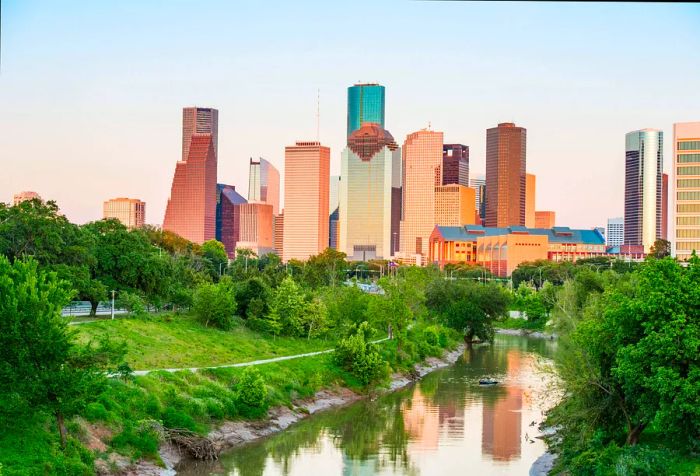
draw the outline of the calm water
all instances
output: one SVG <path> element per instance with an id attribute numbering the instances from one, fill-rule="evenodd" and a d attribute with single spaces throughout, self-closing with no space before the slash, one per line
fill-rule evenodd
<path id="1" fill-rule="evenodd" d="M 552 404 L 550 357 L 555 349 L 555 342 L 515 336 L 497 335 L 494 346 L 481 346 L 465 353 L 455 365 L 428 375 L 414 386 L 370 402 L 364 401 L 343 408 L 328 411 L 309 418 L 272 437 L 227 452 L 214 465 L 190 464 L 179 469 L 178 474 L 190 475 L 223 474 L 250 476 L 266 475 L 313 476 L 337 475 L 350 476 L 379 475 L 445 475 L 460 474 L 493 475 L 505 474 L 526 475 L 535 459 L 545 451 L 545 444 L 537 437 L 543 411 Z M 493 387 L 480 387 L 477 380 L 485 376 L 493 376 L 503 383 Z"/>

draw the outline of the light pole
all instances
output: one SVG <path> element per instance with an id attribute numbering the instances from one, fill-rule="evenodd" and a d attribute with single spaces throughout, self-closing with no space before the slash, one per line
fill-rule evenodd
<path id="1" fill-rule="evenodd" d="M 111 308 L 111 317 L 112 321 L 114 319 L 115 305 L 115 290 L 112 290 L 111 293 L 112 293 Z"/>

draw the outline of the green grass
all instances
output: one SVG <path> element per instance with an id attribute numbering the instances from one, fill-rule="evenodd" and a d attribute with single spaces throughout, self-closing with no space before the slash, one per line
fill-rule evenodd
<path id="1" fill-rule="evenodd" d="M 140 318 L 126 318 L 86 323 L 75 326 L 80 341 L 84 342 L 103 335 L 127 342 L 128 346 L 127 362 L 134 370 L 215 366 L 323 350 L 334 347 L 334 342 L 329 340 L 282 337 L 274 338 L 251 331 L 240 324 L 230 331 L 223 331 L 213 328 L 206 328 L 190 316 L 168 315 Z"/>
<path id="2" fill-rule="evenodd" d="M 527 320 L 523 318 L 512 318 L 508 317 L 508 318 L 494 322 L 494 327 L 498 329 L 522 329 L 536 331 L 544 331 L 545 327 L 545 322 L 542 320 L 532 322 Z"/>

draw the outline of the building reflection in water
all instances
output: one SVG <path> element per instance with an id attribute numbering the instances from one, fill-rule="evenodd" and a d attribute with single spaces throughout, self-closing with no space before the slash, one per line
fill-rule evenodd
<path id="1" fill-rule="evenodd" d="M 482 454 L 491 456 L 495 461 L 509 461 L 520 457 L 522 440 L 521 436 L 522 424 L 523 392 L 521 387 L 508 384 L 505 388 L 505 396 L 498 398 L 495 402 L 484 399 L 482 414 Z M 512 350 L 507 353 L 507 377 L 517 377 L 522 364 L 520 352 Z"/>

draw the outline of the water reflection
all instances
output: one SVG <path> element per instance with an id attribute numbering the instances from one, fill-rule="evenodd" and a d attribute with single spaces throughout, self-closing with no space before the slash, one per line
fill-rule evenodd
<path id="1" fill-rule="evenodd" d="M 467 350 L 458 363 L 451 367 L 431 374 L 413 387 L 369 402 L 365 401 L 314 416 L 277 435 L 226 453 L 218 463 L 205 465 L 181 464 L 177 474 L 194 475 L 214 474 L 251 475 L 297 475 L 310 476 L 333 475 L 356 476 L 381 474 L 386 475 L 431 475 L 460 474 L 466 471 L 475 474 L 526 474 L 531 464 L 544 450 L 544 444 L 536 438 L 543 411 L 551 402 L 546 388 L 552 377 L 539 366 L 540 357 L 549 357 L 554 349 L 554 343 L 514 336 L 497 336 L 495 346 Z M 485 376 L 495 377 L 503 383 L 494 387 L 480 387 L 477 380 Z"/>

